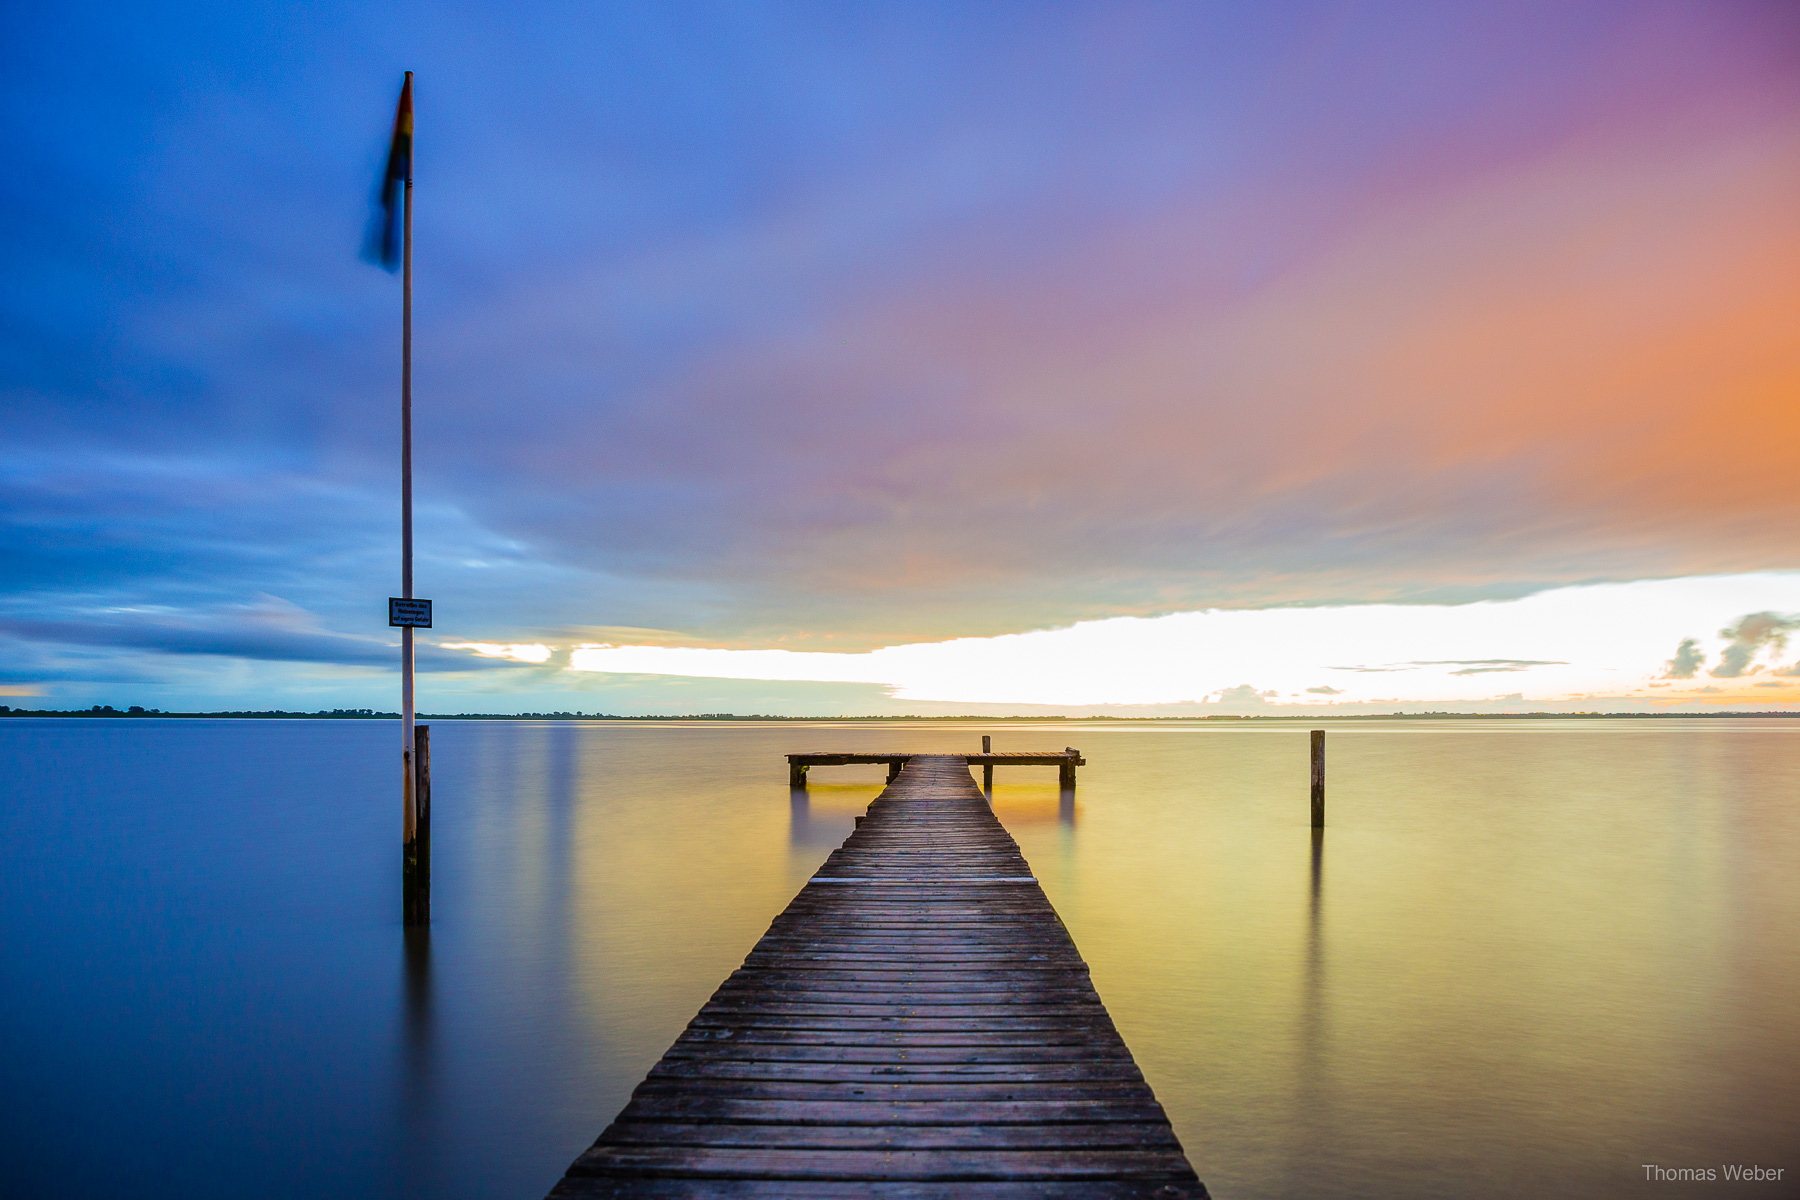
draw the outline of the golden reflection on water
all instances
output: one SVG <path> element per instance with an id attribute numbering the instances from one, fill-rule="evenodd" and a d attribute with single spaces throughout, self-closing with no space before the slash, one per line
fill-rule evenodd
<path id="1" fill-rule="evenodd" d="M 578 1058 L 591 1137 L 879 791 L 884 768 L 817 768 L 805 792 L 789 792 L 782 755 L 795 750 L 975 751 L 984 731 L 1005 751 L 1079 746 L 1090 761 L 1073 796 L 1058 790 L 1054 768 L 999 768 L 992 800 L 1091 964 L 1096 985 L 1215 1196 L 1683 1195 L 1680 1184 L 1645 1185 L 1641 1166 L 1762 1161 L 1800 1178 L 1800 1036 L 1791 1015 L 1800 1009 L 1799 724 L 1785 721 L 1664 719 L 1652 721 L 1414 721 L 1329 724 L 1327 829 L 1308 828 L 1306 723 L 1227 726 L 645 723 L 468 729 L 476 771 L 466 796 L 481 826 L 468 895 L 483 896 L 493 936 L 558 945 L 588 1043 Z"/>
<path id="2" fill-rule="evenodd" d="M 1796 848 L 1794 735 L 1788 723 L 1661 721 L 1598 727 L 1593 722 L 1359 724 L 1334 728 L 1329 738 L 1327 828 L 1315 851 L 1307 824 L 1304 733 L 1275 728 L 1088 735 L 1079 832 L 1073 855 L 1027 828 L 1016 832 L 1093 967 L 1097 984 L 1204 1174 L 1224 1194 L 1353 1194 L 1389 1187 L 1401 1194 L 1633 1194 L 1643 1186 L 1640 1164 L 1767 1158 L 1793 1149 L 1800 1039 L 1778 1015 L 1797 1001 L 1795 890 L 1778 875 Z"/>

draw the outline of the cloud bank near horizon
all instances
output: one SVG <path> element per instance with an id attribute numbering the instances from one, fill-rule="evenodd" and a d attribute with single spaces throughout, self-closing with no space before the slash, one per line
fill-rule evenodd
<path id="1" fill-rule="evenodd" d="M 1379 605 L 1192 612 L 1149 618 L 1116 618 L 1024 634 L 895 646 L 858 654 L 595 644 L 572 649 L 571 671 L 884 685 L 897 700 L 988 705 L 1013 704 L 1068 708 L 1221 703 L 1250 708 L 1403 702 L 1462 703 L 1510 698 L 1526 703 L 1640 697 L 1646 704 L 1665 705 L 1697 698 L 1772 706 L 1800 699 L 1800 666 L 1776 659 L 1787 647 L 1781 631 L 1800 627 L 1800 615 L 1740 614 L 1747 601 L 1800 614 L 1800 572 L 1554 589 L 1525 599 L 1457 605 Z M 1717 655 L 1709 681 L 1693 685 L 1667 658 L 1697 669 Z"/>
<path id="2" fill-rule="evenodd" d="M 1556 588 L 1526 598 L 1452 605 L 1370 605 L 1203 611 L 1095 621 L 1013 635 L 897 645 L 859 652 L 747 650 L 680 642 L 651 630 L 611 630 L 610 636 L 664 641 L 499 643 L 428 635 L 419 648 L 422 705 L 439 712 L 765 713 L 790 716 L 1043 714 L 1156 716 L 1409 711 L 1675 711 L 1800 709 L 1800 661 L 1789 662 L 1787 633 L 1800 628 L 1800 571 Z M 388 706 L 396 652 L 387 642 L 327 634 L 311 614 L 270 596 L 256 604 L 207 614 L 88 613 L 57 626 L 0 621 L 1 696 L 41 696 L 50 690 L 79 702 L 136 703 L 183 709 L 273 707 L 271 695 L 299 709 Z"/>

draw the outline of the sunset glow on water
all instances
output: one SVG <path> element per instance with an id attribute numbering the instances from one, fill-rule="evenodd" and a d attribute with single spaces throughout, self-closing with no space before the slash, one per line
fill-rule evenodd
<path id="1" fill-rule="evenodd" d="M 17 787 L 0 818 L 1 1068 L 13 1093 L 33 1095 L 0 1135 L 14 1186 L 91 1195 L 113 1171 L 90 1151 L 95 1129 L 133 1162 L 137 1195 L 235 1196 L 253 1175 L 263 1196 L 541 1195 L 586 1144 L 880 790 L 880 768 L 819 768 L 807 793 L 789 794 L 782 754 L 799 749 L 973 750 L 985 731 L 1000 749 L 1081 749 L 1089 761 L 1070 803 L 1048 769 L 1001 768 L 993 802 L 1092 968 L 1093 982 L 1215 1196 L 1613 1197 L 1643 1195 L 1642 1162 L 1788 1161 L 1800 1098 L 1800 905 L 1788 873 L 1799 847 L 1800 732 L 1783 720 L 1333 723 L 1329 822 L 1316 851 L 1306 821 L 1306 726 L 435 723 L 436 900 L 430 934 L 409 942 L 398 925 L 394 816 L 381 771 L 392 722 L 7 722 L 0 725 L 0 763 Z M 1662 1185 L 1655 1194 L 1704 1195 L 1703 1185 Z"/>

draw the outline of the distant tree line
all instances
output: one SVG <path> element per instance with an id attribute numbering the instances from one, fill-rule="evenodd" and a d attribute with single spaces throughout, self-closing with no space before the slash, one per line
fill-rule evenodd
<path id="1" fill-rule="evenodd" d="M 859 716 L 801 716 L 723 713 L 629 715 L 574 711 L 495 713 L 419 714 L 420 720 L 750 721 L 781 722 L 968 722 L 979 723 L 1012 722 L 1032 723 L 1097 721 L 1150 723 L 1175 721 L 1290 722 L 1405 720 L 1554 719 L 1623 718 L 1800 717 L 1800 711 L 1766 711 L 1740 712 L 1715 710 L 1702 712 L 1554 712 L 1492 713 L 1439 711 L 1341 714 L 1205 714 L 1155 717 L 1035 715 L 986 716 L 978 715 L 941 716 L 874 714 Z M 134 705 L 121 709 L 109 704 L 64 710 L 15 708 L 0 703 L 0 717 L 108 718 L 113 717 L 318 719 L 399 719 L 399 713 L 363 708 L 339 708 L 310 711 L 266 710 L 237 710 L 176 712 Z"/>

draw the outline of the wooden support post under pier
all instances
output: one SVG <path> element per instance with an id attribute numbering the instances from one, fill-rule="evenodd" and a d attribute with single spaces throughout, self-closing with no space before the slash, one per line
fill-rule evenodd
<path id="1" fill-rule="evenodd" d="M 991 762 L 983 764 L 983 774 L 982 791 L 991 799 L 993 788 L 993 764 Z M 991 754 L 992 749 L 991 742 L 991 735 L 982 735 L 982 753 L 986 755 Z"/>
<path id="2" fill-rule="evenodd" d="M 633 1094 L 625 1108 L 550 1194 L 559 1200 L 638 1197 L 917 1200 L 982 1197 L 988 1200 L 1202 1200 L 1207 1194 L 1088 978 L 1087 967 L 1014 843 L 977 790 L 963 755 L 914 756 L 705 1006 Z"/>

